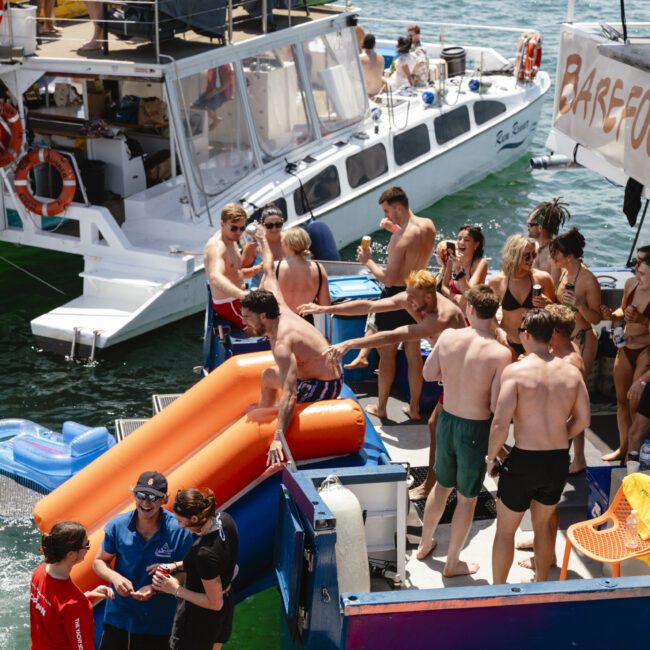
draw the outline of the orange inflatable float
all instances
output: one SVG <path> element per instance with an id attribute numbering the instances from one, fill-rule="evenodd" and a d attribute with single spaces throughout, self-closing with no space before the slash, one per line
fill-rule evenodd
<path id="1" fill-rule="evenodd" d="M 261 409 L 244 414 L 245 410 L 259 398 L 260 377 L 263 370 L 274 363 L 270 351 L 231 358 L 132 434 L 39 502 L 33 513 L 40 530 L 49 530 L 54 523 L 63 520 L 78 520 L 88 529 L 91 548 L 84 562 L 73 569 L 73 578 L 81 589 L 89 589 L 99 581 L 90 567 L 103 539 L 103 527 L 110 518 L 135 506 L 131 489 L 141 471 L 158 470 L 167 476 L 171 500 L 178 489 L 205 486 L 213 488 L 220 505 L 232 498 L 260 477 L 265 468 L 266 454 L 275 430 L 275 416 Z M 354 453 L 362 446 L 366 427 L 362 409 L 354 400 L 334 400 L 298 406 L 286 437 L 295 460 Z"/>

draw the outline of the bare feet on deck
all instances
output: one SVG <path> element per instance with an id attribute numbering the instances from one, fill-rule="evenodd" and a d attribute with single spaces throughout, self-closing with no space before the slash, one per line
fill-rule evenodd
<path id="1" fill-rule="evenodd" d="M 364 368 L 368 367 L 368 361 L 364 358 L 358 357 L 349 363 L 344 364 L 344 368 L 349 370 L 353 369 Z"/>
<path id="2" fill-rule="evenodd" d="M 622 452 L 620 447 L 613 452 L 602 456 L 601 460 L 608 462 L 612 462 L 622 460 L 626 456 L 626 452 Z"/>
<path id="3" fill-rule="evenodd" d="M 402 407 L 402 411 L 413 421 L 417 421 L 421 420 L 421 417 L 419 411 L 413 412 L 412 413 L 410 405 L 406 405 Z"/>
<path id="4" fill-rule="evenodd" d="M 533 537 L 523 539 L 515 544 L 515 549 L 520 550 L 533 551 L 533 547 L 534 539 Z"/>
<path id="5" fill-rule="evenodd" d="M 432 538 L 429 545 L 425 546 L 423 544 L 423 540 L 418 547 L 416 555 L 416 559 L 421 561 L 425 559 L 437 546 L 437 541 Z"/>
<path id="6" fill-rule="evenodd" d="M 380 411 L 377 404 L 372 404 L 365 408 L 366 412 L 379 418 L 383 419 L 387 417 L 387 411 Z"/>
<path id="7" fill-rule="evenodd" d="M 453 565 L 445 564 L 442 572 L 443 576 L 449 578 L 474 574 L 479 570 L 480 566 L 479 564 L 460 561 Z"/>
<path id="8" fill-rule="evenodd" d="M 92 40 L 78 48 L 77 52 L 86 52 L 99 51 L 102 49 L 102 45 L 99 41 Z"/>
<path id="9" fill-rule="evenodd" d="M 424 483 L 413 488 L 409 492 L 409 497 L 410 501 L 417 501 L 426 499 L 430 492 L 430 491 Z"/>
<path id="10" fill-rule="evenodd" d="M 584 457 L 579 459 L 578 458 L 574 458 L 569 467 L 569 475 L 574 475 L 579 473 L 585 470 L 587 466 L 586 460 Z"/>
<path id="11" fill-rule="evenodd" d="M 518 565 L 523 568 L 528 569 L 535 571 L 535 558 L 531 557 L 526 559 L 518 561 Z M 556 568 L 557 564 L 557 559 L 558 558 L 554 557 L 551 566 Z"/>

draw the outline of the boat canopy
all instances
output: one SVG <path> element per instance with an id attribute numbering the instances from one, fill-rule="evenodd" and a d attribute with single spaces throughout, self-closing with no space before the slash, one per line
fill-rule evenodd
<path id="1" fill-rule="evenodd" d="M 326 25 L 307 25 L 228 47 L 210 54 L 176 62 L 165 71 L 169 105 L 181 108 L 170 112 L 177 135 L 178 148 L 183 164 L 189 197 L 195 214 L 200 214 L 215 203 L 221 194 L 252 174 L 261 173 L 291 151 L 294 158 L 301 148 L 363 121 L 369 109 L 365 84 L 360 65 L 354 28 L 341 19 L 334 19 Z"/>

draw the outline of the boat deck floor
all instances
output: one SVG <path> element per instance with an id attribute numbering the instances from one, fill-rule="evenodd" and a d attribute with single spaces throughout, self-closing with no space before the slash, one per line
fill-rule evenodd
<path id="1" fill-rule="evenodd" d="M 109 54 L 105 55 L 101 50 L 78 52 L 79 48 L 90 40 L 93 30 L 92 22 L 86 18 L 78 20 L 57 20 L 57 27 L 61 32 L 60 37 L 39 37 L 39 47 L 36 56 L 43 58 L 71 58 L 106 59 L 139 63 L 155 63 L 155 45 L 149 41 L 119 39 L 112 34 L 108 35 Z M 221 46 L 219 40 L 189 30 L 177 37 L 160 42 L 160 52 L 177 60 L 196 55 Z M 275 25 L 278 30 L 332 16 L 342 12 L 343 8 L 330 5 L 309 8 L 309 16 L 301 9 L 294 8 L 289 16 L 287 10 L 277 9 L 273 11 Z M 262 22 L 260 18 L 252 18 L 241 7 L 234 10 L 233 19 L 233 42 L 237 43 L 262 35 Z"/>
<path id="2" fill-rule="evenodd" d="M 479 564 L 479 570 L 474 575 L 450 578 L 445 578 L 442 573 L 450 536 L 450 524 L 441 524 L 436 533 L 437 547 L 425 561 L 416 560 L 416 548 L 407 548 L 406 588 L 421 589 L 492 584 L 491 556 L 496 527 L 496 519 L 481 519 L 473 522 L 461 559 Z M 397 462 L 408 462 L 411 467 L 424 467 L 428 464 L 429 432 L 425 417 L 421 422 L 409 421 L 401 409 L 406 403 L 392 396 L 388 404 L 388 418 L 383 420 L 370 416 L 393 460 Z M 565 546 L 566 529 L 570 524 L 587 519 L 587 486 L 586 471 L 570 477 L 559 505 L 560 529 L 555 545 L 559 566 L 551 568 L 550 580 L 558 580 Z M 593 416 L 591 428 L 587 430 L 585 450 L 588 466 L 605 466 L 600 456 L 612 450 L 618 439 L 615 412 L 593 406 L 598 415 Z M 567 579 L 596 578 L 611 575 L 610 568 L 573 551 L 570 559 Z M 515 550 L 514 562 L 508 577 L 508 583 L 532 582 L 534 576 L 532 570 L 520 567 L 517 562 L 532 558 L 532 552 Z M 376 401 L 376 381 L 351 383 L 360 402 L 364 407 Z M 650 574 L 650 567 L 639 560 L 630 560 L 622 564 L 621 576 Z M 532 527 L 529 513 L 526 513 L 515 541 L 532 538 Z M 407 519 L 409 532 L 418 530 L 423 524 L 412 502 Z M 486 477 L 484 487 L 496 498 L 497 485 L 494 479 Z M 373 591 L 388 588 L 384 580 L 373 580 Z M 407 541 L 419 542 L 419 535 L 407 534 Z M 513 445 L 513 440 L 509 439 L 508 444 Z"/>

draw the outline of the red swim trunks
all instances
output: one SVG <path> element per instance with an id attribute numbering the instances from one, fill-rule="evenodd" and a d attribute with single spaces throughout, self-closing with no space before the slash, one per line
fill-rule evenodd
<path id="1" fill-rule="evenodd" d="M 237 328 L 242 330 L 246 327 L 242 317 L 241 308 L 241 301 L 237 298 L 226 298 L 228 299 L 212 300 L 213 310 L 217 315 L 233 324 Z"/>

